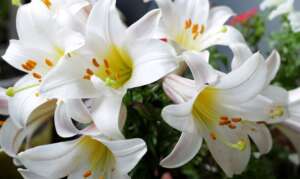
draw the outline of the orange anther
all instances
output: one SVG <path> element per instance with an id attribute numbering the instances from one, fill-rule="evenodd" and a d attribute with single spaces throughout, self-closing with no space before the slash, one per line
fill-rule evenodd
<path id="1" fill-rule="evenodd" d="M 235 129 L 237 126 L 233 123 L 231 123 L 227 126 L 231 129 Z"/>
<path id="2" fill-rule="evenodd" d="M 52 0 L 42 0 L 45 5 L 49 8 L 50 8 L 52 4 L 51 1 Z"/>
<path id="3" fill-rule="evenodd" d="M 53 67 L 54 65 L 52 61 L 46 58 L 45 61 L 46 65 L 50 66 L 48 67 Z"/>
<path id="4" fill-rule="evenodd" d="M 220 125 L 222 126 L 227 125 L 231 123 L 229 120 L 220 120 L 219 122 L 219 126 Z"/>
<path id="5" fill-rule="evenodd" d="M 105 179 L 104 176 L 100 176 L 99 179 Z"/>
<path id="6" fill-rule="evenodd" d="M 84 176 L 86 178 L 91 176 L 92 174 L 93 173 L 89 170 L 87 171 L 83 174 L 83 178 Z"/>
<path id="7" fill-rule="evenodd" d="M 30 67 L 26 65 L 28 64 L 22 64 L 22 68 L 28 71 L 31 71 L 33 69 Z"/>
<path id="8" fill-rule="evenodd" d="M 211 135 L 210 136 L 212 140 L 216 140 L 217 138 L 215 133 L 213 132 L 209 134 Z"/>
<path id="9" fill-rule="evenodd" d="M 106 72 L 105 73 L 109 76 L 111 75 L 111 73 L 108 69 L 104 71 Z"/>
<path id="10" fill-rule="evenodd" d="M 240 123 L 242 119 L 240 118 L 232 118 L 232 120 L 231 118 L 232 122 L 238 123 L 239 121 Z"/>
<path id="11" fill-rule="evenodd" d="M 193 24 L 192 31 L 193 34 L 198 33 L 199 29 L 199 25 L 197 24 L 195 24 L 194 26 Z"/>
<path id="12" fill-rule="evenodd" d="M 6 123 L 5 122 L 4 120 L 0 120 L 0 126 L 2 126 Z"/>
<path id="13" fill-rule="evenodd" d="M 109 64 L 108 60 L 104 59 L 104 62 L 105 68 L 109 68 Z"/>
<path id="14" fill-rule="evenodd" d="M 100 66 L 96 59 L 94 57 L 92 60 L 93 65 L 98 68 Z"/>
<path id="15" fill-rule="evenodd" d="M 191 19 L 189 19 L 185 21 L 185 29 L 189 29 L 192 25 L 192 23 Z"/>
<path id="16" fill-rule="evenodd" d="M 37 79 L 41 79 L 43 77 L 38 73 L 35 72 L 31 75 L 33 75 L 33 77 Z"/>
<path id="17" fill-rule="evenodd" d="M 220 120 L 225 121 L 229 121 L 229 118 L 226 116 L 222 116 L 221 115 Z"/>
<path id="18" fill-rule="evenodd" d="M 90 76 L 91 76 L 95 73 L 90 69 L 86 69 L 86 73 Z"/>
<path id="19" fill-rule="evenodd" d="M 86 80 L 91 80 L 91 76 L 87 75 L 86 75 L 82 78 Z"/>
<path id="20" fill-rule="evenodd" d="M 37 62 L 33 60 L 29 59 L 29 61 L 28 59 L 26 63 L 30 65 L 35 67 L 37 64 Z"/>

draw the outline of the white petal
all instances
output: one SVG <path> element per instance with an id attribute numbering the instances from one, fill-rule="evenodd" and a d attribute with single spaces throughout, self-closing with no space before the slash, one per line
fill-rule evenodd
<path id="1" fill-rule="evenodd" d="M 233 58 L 231 66 L 232 69 L 234 70 L 241 66 L 243 63 L 253 55 L 250 48 L 247 44 L 240 43 L 238 44 L 234 44 L 230 46 L 230 48 L 233 52 L 234 57 Z"/>
<path id="2" fill-rule="evenodd" d="M 290 118 L 292 119 L 288 119 L 279 124 L 278 126 L 282 126 L 289 129 L 290 130 L 294 131 L 294 132 L 298 133 L 297 136 L 300 132 L 300 122 L 299 118 Z"/>
<path id="3" fill-rule="evenodd" d="M 44 50 L 52 50 L 54 47 L 52 43 L 55 38 L 55 34 L 59 28 L 56 22 L 51 16 L 49 9 L 44 5 L 42 1 L 34 1 L 30 3 L 23 6 L 19 8 L 17 15 L 17 30 L 20 40 L 24 42 L 32 47 L 37 47 Z"/>
<path id="4" fill-rule="evenodd" d="M 68 114 L 70 117 L 78 122 L 83 123 L 88 123 L 92 122 L 92 118 L 87 108 L 81 99 L 72 99 L 70 100 L 66 100 L 65 102 L 68 113 Z"/>
<path id="5" fill-rule="evenodd" d="M 207 51 L 201 53 L 195 52 L 187 52 L 183 54 L 183 57 L 185 57 L 185 60 L 191 71 L 193 75 L 194 81 L 195 79 L 196 86 L 198 89 L 203 88 L 204 85 L 207 84 L 212 84 L 212 85 L 217 81 L 219 76 L 213 68 L 208 63 L 209 56 L 209 52 Z"/>
<path id="6" fill-rule="evenodd" d="M 225 6 L 219 6 L 212 8 L 209 13 L 207 28 L 207 31 L 213 30 L 217 28 L 221 28 L 227 21 L 231 16 L 235 15 L 234 13 L 229 7 Z"/>
<path id="7" fill-rule="evenodd" d="M 284 89 L 280 87 L 274 86 L 268 86 L 267 88 L 263 90 L 262 95 L 269 98 L 270 99 L 276 104 L 280 105 L 285 106 L 288 104 L 289 96 L 288 92 Z"/>
<path id="8" fill-rule="evenodd" d="M 44 177 L 51 176 L 54 178 L 61 178 L 66 176 L 76 169 L 80 165 L 76 160 L 78 156 L 79 152 L 77 147 L 81 139 L 77 139 L 77 140 L 46 145 L 33 148 L 19 154 L 18 157 L 25 166 L 27 168 L 31 171 L 35 173 Z"/>
<path id="9" fill-rule="evenodd" d="M 18 169 L 18 171 L 22 176 L 24 179 L 57 179 L 59 178 L 45 177 L 41 176 L 34 173 L 28 170 L 23 169 L 19 168 L 21 169 Z"/>
<path id="10" fill-rule="evenodd" d="M 20 148 L 22 143 L 26 136 L 26 134 L 22 128 L 18 128 L 11 119 L 7 119 L 2 127 L 0 131 L 0 145 L 2 149 L 6 153 L 10 156 L 13 157 L 15 157 L 18 152 Z"/>
<path id="11" fill-rule="evenodd" d="M 126 37 L 128 42 L 137 41 L 135 40 L 151 39 L 155 36 L 154 35 L 158 29 L 159 19 L 160 21 L 161 15 L 160 10 L 156 9 L 149 12 L 145 15 L 139 20 L 128 28 L 126 32 Z"/>
<path id="12" fill-rule="evenodd" d="M 194 24 L 206 24 L 209 14 L 210 7 L 209 2 L 208 0 L 194 0 L 190 1 L 182 0 L 177 0 L 174 2 L 176 10 L 179 16 L 180 18 L 181 16 L 181 23 L 190 18 Z"/>
<path id="13" fill-rule="evenodd" d="M 6 91 L 5 89 L 0 87 L 0 114 L 3 115 L 8 115 L 8 99 L 9 99 L 7 95 L 6 96 Z"/>
<path id="14" fill-rule="evenodd" d="M 277 128 L 279 129 L 281 129 L 279 130 L 283 132 L 283 134 L 287 136 L 288 138 L 292 143 L 296 150 L 298 154 L 299 160 L 300 158 L 300 137 L 299 133 L 300 131 L 296 131 L 291 128 L 288 128 L 290 127 L 285 125 L 281 125 Z"/>
<path id="15" fill-rule="evenodd" d="M 293 32 L 300 32 L 300 12 L 298 11 L 291 11 L 293 12 L 289 13 L 288 18 L 292 28 Z"/>
<path id="16" fill-rule="evenodd" d="M 209 137 L 205 138 L 209 149 L 213 156 L 216 161 L 224 171 L 228 177 L 232 177 L 235 174 L 240 174 L 245 170 L 250 158 L 250 142 L 247 136 L 242 130 L 238 129 L 232 130 L 227 128 L 223 128 L 218 130 L 217 134 L 223 139 L 219 139 L 221 140 L 225 140 L 232 143 L 235 143 L 242 139 L 243 139 L 246 145 L 246 148 L 242 151 L 229 147 L 222 142 L 217 139 L 218 140 L 213 140 Z"/>
<path id="17" fill-rule="evenodd" d="M 156 0 L 156 2 L 161 10 L 162 14 L 162 23 L 163 28 L 166 28 L 166 32 L 167 30 L 169 34 L 170 32 L 170 36 L 177 36 L 175 35 L 179 32 L 181 24 L 180 25 L 180 20 L 179 18 L 181 17 L 178 13 L 175 8 L 175 6 L 171 0 Z"/>
<path id="18" fill-rule="evenodd" d="M 266 81 L 267 75 L 267 71 L 265 63 L 263 58 L 258 52 L 249 59 L 239 68 L 233 71 L 227 75 L 222 76 L 219 81 L 216 87 L 223 90 L 219 90 L 219 95 L 224 102 L 228 104 L 233 103 L 242 103 L 256 96 L 264 87 Z"/>
<path id="19" fill-rule="evenodd" d="M 53 104 L 51 101 L 47 102 L 47 100 L 40 96 L 36 96 L 36 93 L 38 93 L 38 87 L 32 87 L 32 88 L 19 92 L 9 99 L 9 101 L 8 105 L 10 117 L 15 123 L 21 127 L 26 125 L 27 121 L 31 120 L 32 118 L 39 117 L 39 115 L 47 115 L 51 113 L 54 108 Z M 36 84 L 36 80 L 31 77 L 32 76 L 27 75 L 21 79 L 16 83 L 14 88 L 19 89 L 27 86 Z M 14 112 L 17 111 L 19 112 Z"/>
<path id="20" fill-rule="evenodd" d="M 95 124 L 100 131 L 108 137 L 114 138 L 116 139 L 120 139 L 124 138 L 119 128 L 119 121 L 121 109 L 123 95 L 112 95 L 110 96 L 103 96 L 102 98 L 96 99 L 92 109 L 91 108 L 91 113 Z"/>
<path id="21" fill-rule="evenodd" d="M 89 58 L 85 56 L 75 54 L 70 58 L 66 57 L 61 59 L 58 63 L 55 68 L 48 73 L 42 83 L 40 88 L 40 92 L 45 96 L 49 98 L 71 99 L 86 98 L 92 98 L 100 96 L 101 94 L 93 85 L 90 80 L 83 79 L 85 74 L 85 70 L 90 67 L 89 63 L 93 57 Z"/>
<path id="22" fill-rule="evenodd" d="M 199 133 L 196 131 L 197 129 L 191 133 L 183 132 L 178 142 L 170 154 L 166 157 L 160 162 L 160 165 L 167 168 L 176 168 L 182 166 L 194 158 L 194 156 L 198 153 L 200 148 L 201 148 L 202 142 L 203 140 Z"/>
<path id="23" fill-rule="evenodd" d="M 180 131 L 188 132 L 190 133 L 194 130 L 194 126 L 195 126 L 192 114 L 193 99 L 188 102 L 184 103 L 175 105 L 171 105 L 167 106 L 162 110 L 162 114 L 161 114 L 164 120 L 165 121 L 171 126 L 176 129 Z"/>
<path id="24" fill-rule="evenodd" d="M 282 1 L 280 0 L 264 0 L 260 5 L 260 9 L 263 10 L 264 10 L 271 7 L 279 5 Z"/>
<path id="25" fill-rule="evenodd" d="M 127 88 L 131 88 L 138 87 L 152 83 L 167 75 L 169 73 L 173 71 L 177 68 L 177 61 L 175 51 L 167 44 L 158 40 L 149 40 L 145 41 L 140 41 L 130 46 L 129 53 L 132 58 L 134 67 L 131 78 L 126 85 Z"/>
<path id="26" fill-rule="evenodd" d="M 2 56 L 5 61 L 14 67 L 18 69 L 27 73 L 29 73 L 29 71 L 25 70 L 22 66 L 26 61 L 30 59 L 34 60 L 37 64 L 35 68 L 34 67 L 34 71 L 39 73 L 41 74 L 45 74 L 50 69 L 45 69 L 44 63 L 44 59 L 47 58 L 54 57 L 52 54 L 37 48 L 32 48 L 25 45 L 22 41 L 18 40 L 10 40 L 10 43 L 4 55 Z"/>
<path id="27" fill-rule="evenodd" d="M 285 1 L 278 6 L 275 10 L 273 10 L 269 16 L 270 21 L 271 20 L 278 16 L 291 12 L 293 10 L 293 6 L 294 0 L 287 0 Z"/>
<path id="28" fill-rule="evenodd" d="M 236 29 L 234 27 L 225 25 L 216 31 L 212 31 L 204 33 L 199 43 L 201 47 L 201 49 L 206 49 L 213 46 L 218 45 L 229 46 L 233 44 L 244 43 L 245 43 L 245 40 L 242 34 Z"/>
<path id="29" fill-rule="evenodd" d="M 292 103 L 300 101 L 300 88 L 296 88 L 296 89 L 291 90 L 287 93 L 289 93 L 289 103 Z"/>
<path id="30" fill-rule="evenodd" d="M 62 45 L 64 49 L 66 54 L 69 53 L 70 53 L 78 49 L 84 45 L 84 37 L 79 33 L 72 31 L 71 30 L 66 28 L 61 28 L 57 33 L 57 37 L 55 38 L 59 41 L 56 43 L 62 43 Z"/>
<path id="31" fill-rule="evenodd" d="M 198 93 L 197 89 L 195 85 L 195 81 L 176 75 L 172 74 L 171 74 L 164 78 L 163 83 L 163 87 L 164 91 L 169 98 L 175 103 L 177 103 L 177 104 L 186 102 L 194 98 Z"/>
<path id="32" fill-rule="evenodd" d="M 79 132 L 79 131 L 75 126 L 70 117 L 69 115 L 68 117 L 66 106 L 64 103 L 65 102 L 58 102 L 58 103 L 57 107 L 55 111 L 55 115 L 54 119 L 55 127 L 57 134 L 62 137 L 69 138 L 67 137 L 72 137 L 78 134 Z"/>
<path id="33" fill-rule="evenodd" d="M 269 85 L 274 78 L 275 78 L 278 71 L 280 67 L 281 60 L 280 55 L 275 49 L 271 54 L 266 60 L 266 63 L 268 72 L 267 81 L 266 85 Z"/>
<path id="34" fill-rule="evenodd" d="M 113 44 L 120 44 L 124 38 L 124 34 L 126 29 L 120 18 L 115 6 L 116 6 L 116 0 L 104 0 L 96 2 L 90 14 L 87 24 L 87 33 L 93 33 L 97 34 L 101 37 L 107 42 L 109 42 Z"/>
<path id="35" fill-rule="evenodd" d="M 265 154 L 269 152 L 272 148 L 272 137 L 270 132 L 266 125 L 262 124 L 251 123 L 247 123 L 245 126 L 248 134 L 250 137 L 254 142 L 258 148 L 261 154 Z"/>
<path id="36" fill-rule="evenodd" d="M 111 151 L 114 155 L 117 163 L 116 166 L 117 170 L 124 174 L 129 173 L 137 164 L 144 155 L 146 153 L 147 149 L 145 142 L 141 139 L 137 139 L 119 140 L 112 141 L 101 138 L 94 137 L 94 140 L 95 139 L 105 144 Z"/>

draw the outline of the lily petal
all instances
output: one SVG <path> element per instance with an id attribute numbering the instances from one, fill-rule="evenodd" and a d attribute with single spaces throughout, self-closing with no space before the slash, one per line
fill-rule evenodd
<path id="1" fill-rule="evenodd" d="M 124 34 L 126 30 L 125 26 L 122 22 L 120 17 L 116 9 L 116 0 L 103 0 L 95 3 L 91 12 L 88 19 L 87 26 L 87 34 L 92 33 L 97 34 L 101 37 L 107 42 L 114 44 L 121 44 L 124 38 Z"/>
<path id="2" fill-rule="evenodd" d="M 267 77 L 268 79 L 266 83 L 266 86 L 270 84 L 271 82 L 275 77 L 280 67 L 281 57 L 280 59 L 280 55 L 275 49 L 271 54 L 266 60 L 266 62 L 268 73 L 268 77 Z"/>
<path id="3" fill-rule="evenodd" d="M 248 134 L 250 137 L 254 142 L 258 148 L 261 154 L 265 154 L 269 152 L 272 148 L 272 137 L 270 132 L 266 125 L 262 124 L 251 123 L 247 123 L 245 126 Z"/>
<path id="4" fill-rule="evenodd" d="M 232 62 L 231 66 L 232 70 L 234 70 L 241 66 L 243 63 L 253 55 L 251 51 L 251 50 L 247 44 L 240 43 L 238 44 L 234 44 L 230 46 L 230 48 L 232 51 L 234 56 Z"/>
<path id="5" fill-rule="evenodd" d="M 249 59 L 239 68 L 233 71 L 227 75 L 222 76 L 219 81 L 216 85 L 217 88 L 222 89 L 219 93 L 220 96 L 224 102 L 229 104 L 236 103 L 242 103 L 247 101 L 259 94 L 260 91 L 263 90 L 267 76 L 267 72 L 266 65 L 262 56 L 258 52 Z"/>
<path id="6" fill-rule="evenodd" d="M 171 126 L 176 129 L 180 131 L 182 131 L 192 133 L 194 129 L 194 122 L 193 118 L 192 113 L 191 114 L 193 104 L 193 100 L 191 100 L 189 101 L 184 103 L 173 105 L 166 106 L 162 111 L 162 116 L 164 120 L 165 121 Z"/>
<path id="7" fill-rule="evenodd" d="M 191 133 L 183 132 L 178 142 L 171 153 L 160 162 L 160 165 L 167 168 L 176 168 L 182 166 L 188 162 L 193 159 L 200 149 L 202 144 L 203 139 L 202 138 L 197 131 L 197 129 L 196 129 Z"/>
<path id="8" fill-rule="evenodd" d="M 216 30 L 213 28 L 219 28 L 223 26 L 231 16 L 235 15 L 235 13 L 229 7 L 225 6 L 220 6 L 210 9 L 208 20 L 207 29 L 207 31 L 213 30 L 214 31 Z"/>
<path id="9" fill-rule="evenodd" d="M 137 164 L 144 155 L 146 153 L 147 149 L 145 142 L 141 139 L 137 139 L 119 140 L 112 141 L 97 137 L 93 138 L 105 144 L 111 151 L 114 155 L 116 160 L 116 169 L 122 173 L 127 173 L 131 171 Z"/>
<path id="10" fill-rule="evenodd" d="M 155 82 L 156 81 L 175 70 L 177 67 L 176 54 L 174 50 L 167 44 L 158 40 L 150 40 L 146 41 L 140 41 L 134 44 L 130 47 L 129 52 L 134 62 L 134 69 L 132 73 L 131 79 L 127 82 L 126 87 L 129 88 L 133 88 L 138 87 Z"/>
<path id="11" fill-rule="evenodd" d="M 208 63 L 209 56 L 209 52 L 207 51 L 201 53 L 193 52 L 186 52 L 182 55 L 185 56 L 185 60 L 191 70 L 192 73 L 196 84 L 196 87 L 199 89 L 203 88 L 204 85 L 208 83 L 213 85 L 217 81 L 219 76 L 216 72 Z"/>
<path id="12" fill-rule="evenodd" d="M 38 175 L 28 170 L 19 168 L 18 171 L 22 176 L 24 179 L 58 179 L 60 178 L 45 177 Z"/>

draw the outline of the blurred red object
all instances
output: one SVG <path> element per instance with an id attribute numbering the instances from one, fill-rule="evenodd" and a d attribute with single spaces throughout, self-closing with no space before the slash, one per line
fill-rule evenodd
<path id="1" fill-rule="evenodd" d="M 250 19 L 257 14 L 258 10 L 258 7 L 253 7 L 255 8 L 252 8 L 238 15 L 233 17 L 229 20 L 228 24 L 234 26 L 238 24 L 244 23 L 246 22 Z"/>
<path id="2" fill-rule="evenodd" d="M 170 174 L 172 173 L 167 172 L 163 174 L 161 178 L 162 179 L 173 179 L 172 175 Z"/>

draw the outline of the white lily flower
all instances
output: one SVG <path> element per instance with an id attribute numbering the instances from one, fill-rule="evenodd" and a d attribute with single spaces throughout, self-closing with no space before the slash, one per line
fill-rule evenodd
<path id="1" fill-rule="evenodd" d="M 173 2 L 170 0 L 156 0 L 157 3 L 162 12 L 162 17 L 160 25 L 164 35 L 162 36 L 165 38 L 171 43 L 177 47 L 179 51 L 192 50 L 201 51 L 205 49 L 214 45 L 229 45 L 233 43 L 245 43 L 244 39 L 241 33 L 237 30 L 231 26 L 225 25 L 226 21 L 234 14 L 230 8 L 225 6 L 220 6 L 210 9 L 209 0 L 176 0 Z"/>
<path id="2" fill-rule="evenodd" d="M 161 161 L 161 165 L 165 167 L 172 168 L 181 166 L 191 160 L 198 152 L 202 143 L 202 137 L 206 140 L 210 151 L 217 162 L 228 176 L 239 174 L 245 169 L 250 157 L 250 144 L 248 135 L 253 139 L 262 153 L 266 153 L 271 149 L 272 143 L 272 139 L 268 130 L 263 124 L 257 124 L 244 117 L 240 110 L 235 110 L 235 107 L 252 99 L 263 89 L 267 78 L 267 69 L 264 60 L 260 54 L 255 54 L 246 62 L 241 67 L 226 75 L 218 73 L 208 65 L 208 52 L 200 53 L 190 52 L 184 54 L 185 59 L 191 70 L 194 77 L 195 81 L 185 79 L 175 75 L 168 76 L 164 81 L 164 88 L 167 94 L 178 104 L 165 107 L 162 113 L 163 118 L 168 124 L 182 132 L 180 139 L 171 154 Z"/>
<path id="3" fill-rule="evenodd" d="M 134 167 L 146 152 L 146 146 L 143 140 L 139 139 L 119 140 L 108 140 L 107 138 L 100 136 L 95 137 L 87 136 L 83 136 L 72 141 L 57 143 L 33 148 L 19 154 L 18 157 L 28 170 L 34 175 L 52 179 L 57 178 L 62 178 L 68 176 L 69 179 L 87 178 L 100 179 L 126 179 L 131 178 L 126 174 L 134 168 Z"/>
<path id="4" fill-rule="evenodd" d="M 299 137 L 300 129 L 300 112 L 299 114 L 300 106 L 300 90 L 299 88 L 289 91 L 286 90 L 280 87 L 274 86 L 269 85 L 274 78 L 279 68 L 280 64 L 280 57 L 277 51 L 273 51 L 266 61 L 269 70 L 268 80 L 266 84 L 265 83 L 265 88 L 260 95 L 251 101 L 246 104 L 241 105 L 241 106 L 255 111 L 254 115 L 269 124 L 273 124 L 285 134 L 290 140 L 298 152 L 299 158 L 300 159 Z M 251 52 L 247 46 L 243 45 L 234 45 L 233 50 L 235 57 L 232 66 L 233 69 L 237 68 L 244 63 L 247 57 L 251 56 Z M 272 67 L 272 71 L 270 67 Z"/>
<path id="5" fill-rule="evenodd" d="M 8 98 L 8 103 L 9 119 L 6 120 L 0 131 L 0 145 L 5 152 L 10 156 L 15 157 L 16 153 L 20 150 L 21 145 L 26 138 L 28 144 L 33 133 L 43 124 L 51 119 L 54 114 L 54 110 L 56 105 L 54 100 L 47 100 L 38 95 L 38 86 L 33 86 L 36 82 L 36 80 L 28 74 L 17 82 L 14 87 L 14 96 Z M 10 89 L 5 92 L 9 93 Z"/>
<path id="6" fill-rule="evenodd" d="M 294 0 L 266 0 L 262 2 L 260 6 L 261 10 L 264 10 L 270 8 L 274 8 L 274 10 L 272 10 L 269 16 L 270 21 L 271 20 L 278 16 L 292 12 L 294 8 L 293 9 Z"/>
<path id="7" fill-rule="evenodd" d="M 149 84 L 158 80 L 177 68 L 177 64 L 174 50 L 167 44 L 158 40 L 151 39 L 158 22 L 160 15 L 160 10 L 154 10 L 145 15 L 143 18 L 128 28 L 123 25 L 115 7 L 116 0 L 105 0 L 103 1 L 98 1 L 94 6 L 88 20 L 87 27 L 87 38 L 85 47 L 77 51 L 70 57 L 67 56 L 59 62 L 56 68 L 47 75 L 45 80 L 41 87 L 41 93 L 50 98 L 70 99 L 81 98 L 98 98 L 97 109 L 94 113 L 102 117 L 94 121 L 100 131 L 106 131 L 111 128 L 117 128 L 119 121 L 119 115 L 123 97 L 127 89 L 133 88 Z M 120 132 L 115 132 L 119 134 L 105 134 L 109 136 L 116 136 L 121 137 Z"/>
<path id="8" fill-rule="evenodd" d="M 47 74 L 64 55 L 69 54 L 74 50 L 82 46 L 84 42 L 82 37 L 80 34 L 59 25 L 46 5 L 46 4 L 41 1 L 36 0 L 20 7 L 17 14 L 17 31 L 19 36 L 19 40 L 11 40 L 8 48 L 3 57 L 4 60 L 16 68 L 32 75 L 38 82 L 42 81 L 45 74 Z"/>

